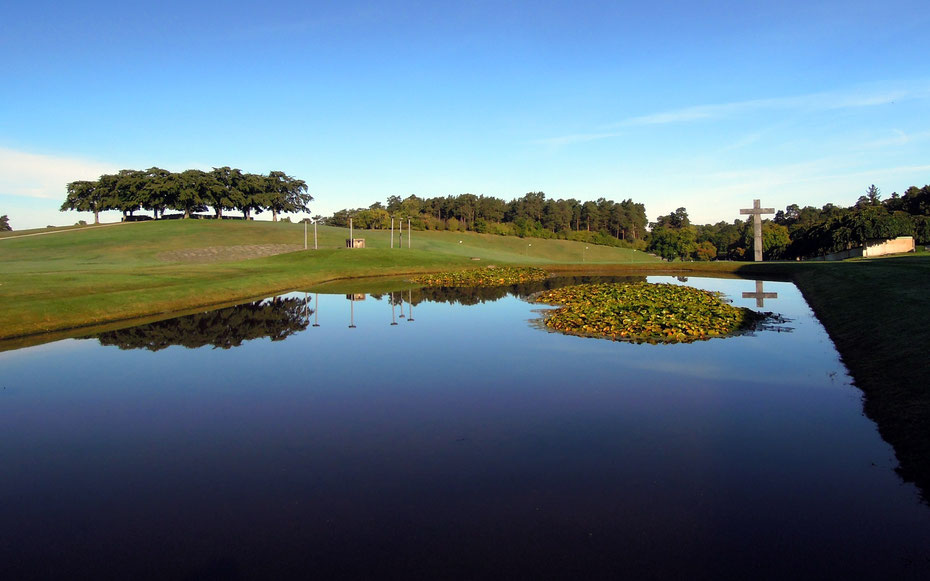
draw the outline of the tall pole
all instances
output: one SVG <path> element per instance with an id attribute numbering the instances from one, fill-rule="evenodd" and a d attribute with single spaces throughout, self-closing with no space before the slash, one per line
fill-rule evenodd
<path id="1" fill-rule="evenodd" d="M 403 222 L 401 218 L 399 221 L 399 247 L 402 248 L 403 246 Z"/>
<path id="2" fill-rule="evenodd" d="M 318 322 L 318 308 L 319 310 L 318 301 L 318 293 L 315 293 L 315 299 L 314 320 L 313 327 L 318 327 L 320 326 Z"/>
<path id="3" fill-rule="evenodd" d="M 307 222 L 305 220 L 304 225 L 304 250 L 307 250 L 308 246 L 308 245 Z"/>
<path id="4" fill-rule="evenodd" d="M 315 219 L 314 222 L 314 249 L 317 250 L 318 248 L 317 226 L 317 223 Z"/>
<path id="5" fill-rule="evenodd" d="M 395 221 L 393 216 L 392 215 L 391 222 L 391 237 L 390 248 L 393 249 L 394 247 L 394 223 Z"/>
<path id="6" fill-rule="evenodd" d="M 350 248 L 354 248 L 354 244 L 353 225 L 353 220 L 350 216 L 349 220 L 350 224 Z"/>
<path id="7" fill-rule="evenodd" d="M 411 246 L 411 224 L 409 216 L 408 219 L 408 250 Z"/>
<path id="8" fill-rule="evenodd" d="M 408 323 L 414 321 L 412 310 L 413 307 L 412 302 L 412 289 L 408 293 L 408 301 L 409 315 L 407 319 Z M 409 224 L 408 226 L 408 243 L 409 241 Z"/>

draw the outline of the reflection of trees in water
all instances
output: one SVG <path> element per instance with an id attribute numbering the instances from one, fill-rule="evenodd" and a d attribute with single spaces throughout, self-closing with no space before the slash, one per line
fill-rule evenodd
<path id="1" fill-rule="evenodd" d="M 125 350 L 132 349 L 161 350 L 173 345 L 195 348 L 206 346 L 225 349 L 239 346 L 245 341 L 266 337 L 277 342 L 307 328 L 308 318 L 314 311 L 308 308 L 309 300 L 293 297 L 286 298 L 276 297 L 268 300 L 258 301 L 198 314 L 185 316 L 134 327 L 101 333 L 92 337 L 98 339 L 102 345 L 113 345 Z"/>
<path id="2" fill-rule="evenodd" d="M 609 282 L 633 283 L 646 281 L 646 276 L 557 276 L 541 281 L 536 281 L 513 285 L 493 287 L 427 287 L 388 294 L 389 299 L 394 304 L 411 301 L 415 306 L 424 301 L 469 305 L 496 301 L 511 295 L 520 298 L 525 298 L 537 292 L 578 284 Z M 379 300 L 385 295 L 371 294 L 372 298 Z"/>

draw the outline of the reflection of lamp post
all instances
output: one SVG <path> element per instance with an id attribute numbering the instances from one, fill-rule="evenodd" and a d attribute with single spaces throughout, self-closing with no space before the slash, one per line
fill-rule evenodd
<path id="1" fill-rule="evenodd" d="M 408 292 L 408 297 L 409 313 L 408 322 L 413 322 L 414 320 L 412 312 L 412 290 L 411 290 L 409 291 Z M 409 240 L 409 226 L 408 228 L 408 242 Z"/>
<path id="2" fill-rule="evenodd" d="M 318 327 L 320 326 L 318 322 L 318 293 L 315 293 L 315 299 L 314 320 L 313 327 Z"/>
<path id="3" fill-rule="evenodd" d="M 349 328 L 356 328 L 356 325 L 354 323 L 354 306 L 355 298 L 353 293 L 350 298 L 350 323 Z"/>
<path id="4" fill-rule="evenodd" d="M 392 326 L 396 326 L 397 324 L 395 314 L 395 309 L 396 305 L 395 305 L 393 293 L 389 294 L 389 299 L 391 303 L 392 311 L 392 321 L 390 325 Z"/>

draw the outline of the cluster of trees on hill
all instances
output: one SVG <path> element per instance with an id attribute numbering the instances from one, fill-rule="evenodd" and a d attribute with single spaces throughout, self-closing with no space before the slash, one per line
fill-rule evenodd
<path id="1" fill-rule="evenodd" d="M 419 230 L 474 231 L 480 233 L 580 240 L 601 244 L 639 246 L 644 247 L 647 222 L 644 205 L 628 199 L 618 203 L 602 198 L 595 201 L 582 202 L 575 199 L 547 199 L 543 192 L 532 192 L 509 202 L 499 198 L 469 194 L 429 198 L 389 196 L 386 206 L 379 201 L 366 208 L 340 210 L 325 220 L 328 225 L 347 226 L 351 216 L 354 226 L 361 228 L 382 229 L 390 228 L 392 218 L 410 221 L 412 227 Z"/>
<path id="2" fill-rule="evenodd" d="M 930 186 L 908 188 L 902 196 L 895 193 L 883 201 L 879 189 L 872 184 L 853 206 L 843 208 L 829 203 L 820 208 L 792 204 L 782 211 L 778 211 L 773 220 L 763 220 L 763 256 L 768 260 L 803 258 L 817 256 L 861 246 L 869 240 L 893 238 L 899 236 L 913 236 L 917 244 L 930 244 Z M 685 208 L 680 208 L 668 216 L 660 216 L 651 226 L 648 249 L 667 260 L 711 260 L 716 259 L 749 260 L 753 249 L 752 218 L 694 226 L 689 223 Z"/>
<path id="3" fill-rule="evenodd" d="M 7 215 L 2 215 L 0 218 L 0 231 L 12 231 L 12 227 L 9 224 L 9 220 Z"/>
<path id="4" fill-rule="evenodd" d="M 208 172 L 192 169 L 177 173 L 155 167 L 144 170 L 122 170 L 116 174 L 105 174 L 95 181 L 77 181 L 67 184 L 67 197 L 60 209 L 94 212 L 95 223 L 99 223 L 99 212 L 107 210 L 121 210 L 125 216 L 132 216 L 138 209 L 152 211 L 156 220 L 168 210 L 183 212 L 184 218 L 212 207 L 217 218 L 221 218 L 224 210 L 239 210 L 246 219 L 265 210 L 271 211 L 275 222 L 279 213 L 307 211 L 307 205 L 313 198 L 307 192 L 307 184 L 302 180 L 296 179 L 280 171 L 272 171 L 266 175 L 245 173 L 238 169 L 225 166 Z"/>

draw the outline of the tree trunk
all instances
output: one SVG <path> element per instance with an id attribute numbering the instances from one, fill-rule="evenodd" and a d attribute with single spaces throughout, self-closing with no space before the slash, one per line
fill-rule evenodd
<path id="1" fill-rule="evenodd" d="M 95 217 L 94 222 L 95 224 L 99 224 L 99 210 L 95 209 L 94 212 Z"/>
<path id="2" fill-rule="evenodd" d="M 278 220 L 278 213 L 276 210 L 272 210 L 273 222 L 277 222 Z"/>

